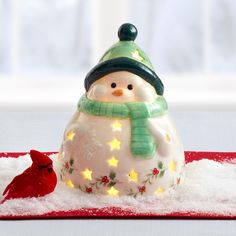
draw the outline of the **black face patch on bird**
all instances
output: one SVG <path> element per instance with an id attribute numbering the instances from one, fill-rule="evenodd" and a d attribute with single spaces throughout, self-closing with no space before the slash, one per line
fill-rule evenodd
<path id="1" fill-rule="evenodd" d="M 49 173 L 52 173 L 53 169 L 52 167 L 51 167 L 47 169 Z"/>
<path id="2" fill-rule="evenodd" d="M 53 169 L 52 168 L 52 162 L 48 163 L 50 164 L 44 165 L 39 165 L 38 168 L 39 170 L 48 168 L 48 172 L 51 173 Z M 50 168 L 50 172 L 49 170 Z"/>

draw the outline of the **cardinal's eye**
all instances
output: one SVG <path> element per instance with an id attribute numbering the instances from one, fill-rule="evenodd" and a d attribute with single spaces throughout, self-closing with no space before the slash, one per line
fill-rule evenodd
<path id="1" fill-rule="evenodd" d="M 52 168 L 48 168 L 48 172 L 50 173 L 54 170 Z"/>
<path id="2" fill-rule="evenodd" d="M 115 88 L 116 87 L 116 83 L 113 82 L 111 85 L 111 88 Z"/>
<path id="3" fill-rule="evenodd" d="M 131 84 L 130 84 L 126 87 L 130 90 L 134 89 L 133 88 L 133 85 Z"/>

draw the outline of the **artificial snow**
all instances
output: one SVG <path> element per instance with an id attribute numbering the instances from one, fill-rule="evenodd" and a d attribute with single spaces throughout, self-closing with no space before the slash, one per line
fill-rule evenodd
<path id="1" fill-rule="evenodd" d="M 54 192 L 44 197 L 38 198 L 16 199 L 7 201 L 0 205 L 0 216 L 15 215 L 38 215 L 48 213 L 54 211 L 64 211 L 77 210 L 81 208 L 92 208 L 115 207 L 127 208 L 139 213 L 149 213 L 166 214 L 174 212 L 193 212 L 228 215 L 236 215 L 236 165 L 232 163 L 221 163 L 211 160 L 203 159 L 199 161 L 194 161 L 186 165 L 186 178 L 184 183 L 171 195 L 160 198 L 154 196 L 150 197 L 137 197 L 136 199 L 132 197 L 120 197 L 114 198 L 107 196 L 96 195 L 84 193 L 77 189 L 73 189 L 66 187 L 64 183 L 59 180 L 57 186 Z M 31 160 L 28 155 L 17 158 L 0 158 L 0 192 L 2 192 L 13 177 L 23 172 L 27 167 L 31 165 Z M 56 171 L 58 171 L 57 160 L 57 155 L 51 155 Z"/>

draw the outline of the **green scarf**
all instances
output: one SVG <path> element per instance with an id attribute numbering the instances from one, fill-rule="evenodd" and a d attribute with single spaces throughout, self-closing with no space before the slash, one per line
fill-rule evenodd
<path id="1" fill-rule="evenodd" d="M 148 118 L 160 116 L 167 112 L 167 104 L 163 96 L 159 96 L 153 103 L 132 102 L 124 103 L 120 103 L 102 102 L 91 100 L 84 95 L 80 100 L 78 106 L 78 110 L 95 116 L 99 116 L 119 118 L 130 118 L 131 124 L 131 151 L 133 155 L 139 158 L 148 159 L 152 158 L 156 151 L 156 147 L 155 142 L 148 128 Z"/>

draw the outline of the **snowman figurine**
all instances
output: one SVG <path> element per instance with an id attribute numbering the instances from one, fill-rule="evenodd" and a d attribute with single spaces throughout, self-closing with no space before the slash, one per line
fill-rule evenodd
<path id="1" fill-rule="evenodd" d="M 67 186 L 77 188 L 88 193 L 101 194 L 113 196 L 146 196 L 150 195 L 163 196 L 174 190 L 182 181 L 183 177 L 184 157 L 183 147 L 173 124 L 168 115 L 168 109 L 166 101 L 163 96 L 164 87 L 160 79 L 156 74 L 150 61 L 146 55 L 134 42 L 138 32 L 134 25 L 127 23 L 120 26 L 118 33 L 119 42 L 115 44 L 104 54 L 99 62 L 87 75 L 85 79 L 85 86 L 86 92 L 81 98 L 78 104 L 77 110 L 66 128 L 62 145 L 59 153 L 59 157 L 61 169 L 60 176 Z"/>

